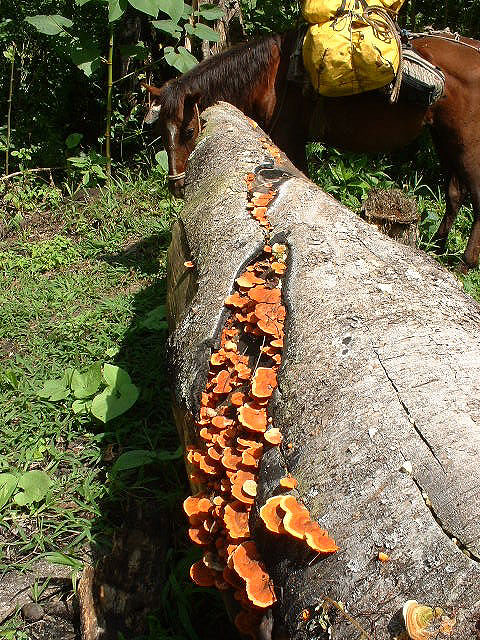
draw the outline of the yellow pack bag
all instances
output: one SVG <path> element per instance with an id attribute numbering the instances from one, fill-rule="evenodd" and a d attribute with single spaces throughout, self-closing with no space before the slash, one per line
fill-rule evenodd
<path id="1" fill-rule="evenodd" d="M 317 20 L 308 28 L 303 47 L 303 59 L 313 85 L 322 96 L 340 96 L 351 95 L 379 88 L 388 84 L 395 78 L 400 62 L 400 52 L 391 17 L 395 15 L 394 11 L 399 9 L 404 0 L 324 0 L 306 0 L 304 6 L 304 14 L 310 21 Z"/>
<path id="2" fill-rule="evenodd" d="M 391 11 L 395 14 L 399 11 L 405 0 L 376 0 L 374 4 L 371 0 L 366 2 L 359 0 L 322 0 L 304 0 L 302 8 L 304 19 L 311 24 L 320 24 L 334 18 L 337 12 L 350 11 L 361 13 L 366 6 L 375 4 Z"/>

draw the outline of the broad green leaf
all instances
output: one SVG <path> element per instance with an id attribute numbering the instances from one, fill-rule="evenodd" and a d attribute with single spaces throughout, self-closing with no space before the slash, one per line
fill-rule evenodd
<path id="1" fill-rule="evenodd" d="M 129 375 L 125 370 L 118 366 L 106 363 L 103 368 L 103 377 L 107 385 L 114 387 L 120 387 L 126 384 L 131 384 L 131 379 Z"/>
<path id="2" fill-rule="evenodd" d="M 167 173 L 169 169 L 168 164 L 168 155 L 166 151 L 167 150 L 162 150 L 155 155 L 155 159 L 162 169 Z"/>
<path id="3" fill-rule="evenodd" d="M 202 40 L 213 42 L 218 42 L 220 38 L 218 33 L 211 28 L 203 24 L 200 23 L 194 26 L 190 24 L 185 25 L 186 30 L 189 34 L 197 37 Z"/>
<path id="4" fill-rule="evenodd" d="M 75 4 L 78 6 L 82 6 L 86 4 L 92 0 L 75 0 Z"/>
<path id="5" fill-rule="evenodd" d="M 155 18 L 157 17 L 160 9 L 160 0 L 128 0 L 129 4 L 138 10 L 142 12 L 152 16 Z"/>
<path id="6" fill-rule="evenodd" d="M 138 323 L 139 328 L 143 328 L 155 331 L 158 330 L 167 328 L 167 322 L 165 321 L 166 313 L 166 305 L 160 305 L 148 313 L 145 318 Z"/>
<path id="7" fill-rule="evenodd" d="M 77 40 L 77 41 L 73 43 L 71 50 L 71 58 L 75 65 L 80 69 L 90 78 L 91 74 L 101 66 L 101 52 L 98 46 L 94 43 L 89 42 L 83 43 Z"/>
<path id="8" fill-rule="evenodd" d="M 193 11 L 192 7 L 184 2 L 184 8 L 183 12 L 182 17 L 184 20 L 188 20 L 189 16 L 192 15 Z"/>
<path id="9" fill-rule="evenodd" d="M 156 459 L 156 453 L 150 450 L 132 450 L 121 454 L 112 467 L 111 472 L 115 474 L 120 471 L 137 468 L 150 463 Z"/>
<path id="10" fill-rule="evenodd" d="M 65 378 L 60 378 L 62 379 L 47 380 L 44 384 L 43 388 L 37 391 L 37 395 L 41 398 L 47 399 L 53 402 L 59 401 L 67 398 L 70 393 L 70 389 L 68 387 L 66 383 Z"/>
<path id="11" fill-rule="evenodd" d="M 198 62 L 194 56 L 183 47 L 178 47 L 178 52 L 172 47 L 166 47 L 164 50 L 164 55 L 165 59 L 169 65 L 177 69 L 183 74 L 195 66 Z"/>
<path id="12" fill-rule="evenodd" d="M 74 371 L 71 382 L 71 386 L 76 399 L 84 399 L 96 393 L 100 386 L 102 381 L 102 362 L 96 362 L 88 368 L 86 372 L 82 374 L 77 371 Z"/>
<path id="13" fill-rule="evenodd" d="M 137 387 L 131 384 L 124 384 L 119 387 L 108 387 L 101 393 L 96 396 L 92 401 L 91 412 L 96 418 L 105 423 L 121 415 L 130 409 L 135 403 L 139 395 L 139 391 Z"/>
<path id="14" fill-rule="evenodd" d="M 183 0 L 158 0 L 158 5 L 161 11 L 169 15 L 173 21 L 178 22 L 183 15 L 185 10 L 184 4 Z"/>
<path id="15" fill-rule="evenodd" d="M 140 43 L 134 45 L 124 45 L 119 47 L 120 53 L 123 56 L 127 56 L 131 58 L 134 58 L 138 60 L 144 60 L 149 56 L 149 51 L 147 47 Z"/>
<path id="16" fill-rule="evenodd" d="M 72 409 L 75 414 L 86 414 L 90 412 L 92 403 L 91 399 L 80 399 L 74 401 L 72 405 Z"/>
<path id="17" fill-rule="evenodd" d="M 57 35 L 69 28 L 73 25 L 73 21 L 60 15 L 37 15 L 33 16 L 28 16 L 24 19 L 41 33 L 49 35 Z"/>
<path id="18" fill-rule="evenodd" d="M 23 474 L 18 480 L 18 487 L 24 490 L 14 495 L 14 500 L 18 505 L 23 506 L 43 500 L 46 495 L 51 484 L 51 479 L 44 471 L 30 471 Z"/>
<path id="19" fill-rule="evenodd" d="M 127 0 L 109 0 L 108 5 L 109 3 L 109 22 L 113 22 L 119 19 L 124 13 L 126 9 L 128 4 Z"/>
<path id="20" fill-rule="evenodd" d="M 113 357 L 119 353 L 120 352 L 120 348 L 117 346 L 113 346 L 107 349 L 106 348 L 105 354 L 109 357 Z"/>
<path id="21" fill-rule="evenodd" d="M 163 31 L 175 37 L 181 35 L 182 31 L 179 25 L 175 22 L 171 20 L 158 20 L 150 22 L 155 28 Z"/>
<path id="22" fill-rule="evenodd" d="M 71 133 L 66 139 L 65 144 L 68 149 L 73 149 L 78 146 L 83 138 L 83 134 L 79 133 Z"/>
<path id="23" fill-rule="evenodd" d="M 199 10 L 195 11 L 195 15 L 199 15 L 205 19 L 211 21 L 221 19 L 224 15 L 224 11 L 218 7 L 213 5 L 201 4 Z"/>
<path id="24" fill-rule="evenodd" d="M 4 507 L 10 499 L 14 492 L 17 486 L 18 481 L 18 477 L 12 474 L 8 473 L 0 473 L 0 510 Z"/>

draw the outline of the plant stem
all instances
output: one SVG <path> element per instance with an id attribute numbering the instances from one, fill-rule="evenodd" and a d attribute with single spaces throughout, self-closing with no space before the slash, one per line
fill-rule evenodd
<path id="1" fill-rule="evenodd" d="M 107 96 L 106 119 L 105 147 L 106 165 L 107 185 L 110 185 L 111 177 L 111 128 L 112 106 L 113 67 L 113 54 L 114 36 L 113 25 L 109 25 L 109 45 L 107 63 Z"/>
<path id="2" fill-rule="evenodd" d="M 5 175 L 8 176 L 9 172 L 9 154 L 11 131 L 11 117 L 12 103 L 13 87 L 14 73 L 15 51 L 15 45 L 13 45 L 12 48 L 11 68 L 10 77 L 9 92 L 7 104 L 8 104 L 7 123 L 6 155 L 5 164 Z"/>
<path id="3" fill-rule="evenodd" d="M 64 169 L 64 167 L 45 167 L 41 168 L 37 168 L 25 169 L 8 174 L 4 176 L 0 177 L 0 182 L 6 181 L 10 179 L 19 175 L 23 175 L 28 173 L 49 172 L 56 170 Z"/>

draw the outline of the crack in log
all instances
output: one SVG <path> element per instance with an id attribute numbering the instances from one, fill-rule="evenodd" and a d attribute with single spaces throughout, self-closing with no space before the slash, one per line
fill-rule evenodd
<path id="1" fill-rule="evenodd" d="M 406 415 L 409 421 L 422 441 L 427 447 L 445 475 L 447 475 L 443 464 L 436 454 L 432 446 L 424 435 L 411 415 L 408 407 L 401 397 L 399 390 L 382 361 L 380 355 L 377 350 L 373 347 L 373 350 L 377 357 L 378 361 L 384 372 L 386 377 L 396 394 L 399 403 Z"/>
<path id="2" fill-rule="evenodd" d="M 467 548 L 466 544 L 460 541 L 447 527 L 442 521 L 435 510 L 431 501 L 428 496 L 428 494 L 415 477 L 411 476 L 413 481 L 426 505 L 435 521 L 443 532 L 457 548 L 475 562 L 480 562 L 480 557 Z M 425 438 L 412 418 L 407 406 L 401 398 L 398 388 L 392 379 L 382 361 L 380 355 L 373 346 L 373 350 L 376 355 L 380 365 L 397 396 L 398 400 L 408 419 L 421 439 L 428 448 L 444 473 L 446 474 L 443 465 L 434 452 L 427 439 Z M 428 500 L 424 497 L 427 496 Z"/>
<path id="3" fill-rule="evenodd" d="M 480 557 L 469 549 L 467 548 L 466 544 L 462 542 L 453 534 L 451 530 L 446 527 L 435 510 L 430 500 L 427 502 L 423 494 L 425 493 L 417 479 L 412 476 L 413 481 L 425 502 L 426 505 L 435 521 L 439 526 L 443 532 L 459 550 L 473 561 L 477 563 L 480 562 Z"/>

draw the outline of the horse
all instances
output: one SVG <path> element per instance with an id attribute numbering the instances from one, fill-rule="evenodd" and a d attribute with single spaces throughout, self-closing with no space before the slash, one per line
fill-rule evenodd
<path id="1" fill-rule="evenodd" d="M 220 100 L 231 103 L 257 122 L 298 168 L 305 170 L 305 143 L 315 139 L 341 149 L 362 152 L 390 152 L 405 146 L 417 138 L 425 126 L 429 126 L 445 179 L 446 211 L 433 240 L 439 252 L 444 252 L 448 236 L 459 209 L 468 193 L 472 199 L 474 218 L 464 257 L 465 268 L 478 267 L 480 250 L 480 41 L 451 35 L 447 32 L 443 35 L 431 35 L 412 39 L 413 48 L 424 58 L 442 70 L 445 76 L 445 94 L 429 108 L 401 100 L 393 105 L 384 92 L 376 90 L 353 96 L 330 98 L 313 98 L 311 93 L 289 78 L 291 58 L 296 55 L 296 33 L 270 34 L 239 45 L 205 60 L 185 74 L 158 87 L 145 85 L 152 97 L 145 123 L 156 123 L 168 154 L 170 188 L 177 197 L 183 193 L 186 163 L 201 129 L 200 112 Z"/>

